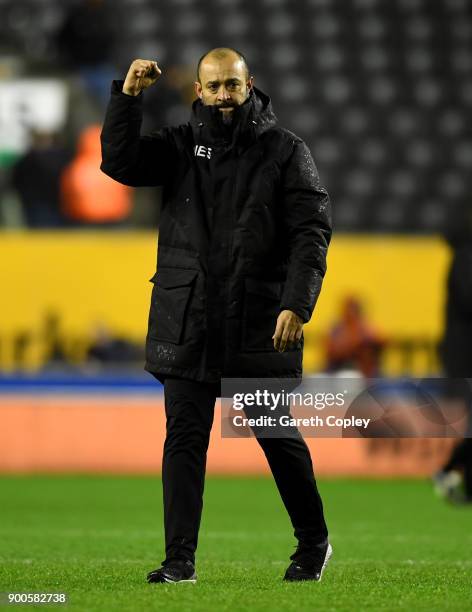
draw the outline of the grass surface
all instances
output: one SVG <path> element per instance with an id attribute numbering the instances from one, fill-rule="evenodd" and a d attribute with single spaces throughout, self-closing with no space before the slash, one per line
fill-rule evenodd
<path id="1" fill-rule="evenodd" d="M 429 483 L 417 481 L 332 480 L 320 482 L 334 553 L 320 583 L 284 583 L 281 579 L 295 545 L 292 529 L 273 482 L 264 478 L 208 478 L 197 560 L 198 584 L 148 585 L 145 581 L 146 574 L 164 559 L 160 478 L 142 477 L 37 476 L 39 477 L 0 477 L 0 591 L 31 592 L 68 592 L 69 600 L 66 610 L 102 611 L 113 610 L 217 611 L 324 610 L 472 610 L 472 509 L 450 507 L 434 497 Z M 50 608 L 30 605 L 14 609 Z"/>

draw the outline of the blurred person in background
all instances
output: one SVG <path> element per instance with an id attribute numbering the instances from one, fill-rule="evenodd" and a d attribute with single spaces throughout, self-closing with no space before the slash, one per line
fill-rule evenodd
<path id="1" fill-rule="evenodd" d="M 460 214 L 445 237 L 453 250 L 452 259 L 447 280 L 447 295 L 444 334 L 439 347 L 445 374 L 448 378 L 445 382 L 445 398 L 462 400 L 468 412 L 468 427 L 464 439 L 457 444 L 441 469 L 434 477 L 436 491 L 451 501 L 461 503 L 472 503 L 472 329 L 472 207 L 468 207 Z"/>
<path id="2" fill-rule="evenodd" d="M 90 125 L 79 136 L 76 156 L 64 170 L 60 180 L 61 210 L 69 225 L 73 227 L 120 227 L 126 224 L 132 208 L 132 197 L 130 188 L 113 180 L 100 171 L 101 156 L 100 139 L 101 125 Z"/>
<path id="3" fill-rule="evenodd" d="M 61 321 L 61 317 L 58 311 L 52 309 L 44 313 L 42 323 L 41 338 L 44 344 L 45 350 L 43 359 L 44 363 L 43 367 L 44 371 L 58 369 L 60 370 L 67 365 L 69 360 L 67 355 L 66 348 L 67 337 L 62 328 Z"/>
<path id="4" fill-rule="evenodd" d="M 33 130 L 31 134 L 31 143 L 28 149 L 18 160 L 13 168 L 11 180 L 20 200 L 22 212 L 26 225 L 30 228 L 52 228 L 62 226 L 64 222 L 60 207 L 60 177 L 64 168 L 70 160 L 71 155 L 58 141 L 57 135 L 52 132 Z"/>
<path id="5" fill-rule="evenodd" d="M 254 86 L 245 58 L 235 49 L 217 48 L 204 55 L 199 62 L 190 122 L 181 126 L 164 128 L 141 138 L 143 90 L 156 82 L 162 72 L 155 61 L 134 60 L 124 81 L 114 81 L 102 133 L 103 172 L 122 183 L 133 186 L 164 185 L 159 231 L 158 266 L 152 293 L 146 349 L 146 369 L 163 383 L 167 421 L 162 472 L 166 553 L 162 566 L 148 574 L 148 582 L 196 581 L 195 558 L 203 501 L 206 457 L 216 398 L 221 395 L 222 377 L 265 377 L 302 379 L 303 327 L 310 319 L 319 294 L 326 269 L 326 255 L 331 236 L 330 201 L 306 144 L 296 135 L 278 126 L 269 96 Z M 297 429 L 297 437 L 256 437 L 266 456 L 295 531 L 298 545 L 284 576 L 285 580 L 319 580 L 332 551 L 308 447 Z"/>
<path id="6" fill-rule="evenodd" d="M 367 378 L 378 376 L 380 372 L 380 361 L 382 350 L 385 345 L 385 340 L 381 335 L 366 319 L 360 300 L 353 296 L 348 296 L 342 301 L 340 321 L 334 325 L 330 331 L 326 341 L 326 369 L 329 373 L 344 370 L 354 370 L 361 373 Z"/>
<path id="7" fill-rule="evenodd" d="M 141 128 L 143 133 L 149 133 L 160 128 L 164 125 L 182 124 L 188 119 L 188 107 L 194 99 L 194 91 L 192 85 L 193 70 L 192 73 L 189 68 L 177 65 L 172 65 L 167 67 L 166 71 L 160 80 L 159 88 L 151 88 L 147 91 L 143 101 L 143 119 Z"/>
<path id="8" fill-rule="evenodd" d="M 128 364 L 136 362 L 140 360 L 144 357 L 142 348 L 126 338 L 121 337 L 112 332 L 108 325 L 103 322 L 98 322 L 95 326 L 93 332 L 93 337 L 87 351 L 87 361 L 103 365 L 110 364 Z"/>
<path id="9" fill-rule="evenodd" d="M 79 74 L 88 92 L 99 104 L 101 108 L 105 108 L 108 101 L 109 82 L 113 78 L 114 70 L 112 59 L 117 37 L 118 24 L 116 22 L 117 11 L 112 8 L 107 0 L 82 0 L 77 4 L 69 7 L 64 20 L 57 33 L 56 40 L 57 48 L 64 67 L 70 72 Z"/>

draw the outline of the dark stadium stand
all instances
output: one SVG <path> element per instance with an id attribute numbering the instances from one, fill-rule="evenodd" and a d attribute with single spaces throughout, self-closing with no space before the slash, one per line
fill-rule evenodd
<path id="1" fill-rule="evenodd" d="M 468 0 L 269 0 L 254 2 L 247 0 L 159 0 L 116 0 L 113 4 L 125 19 L 116 53 L 116 71 L 124 71 L 133 57 L 156 57 L 164 69 L 169 64 L 194 65 L 201 54 L 212 46 L 232 45 L 246 54 L 257 85 L 270 94 L 281 124 L 299 134 L 310 144 L 323 181 L 332 197 L 335 227 L 339 231 L 364 231 L 432 233 L 444 230 L 459 209 L 470 205 L 472 157 L 472 132 L 467 117 L 472 99 L 472 3 Z M 53 34 L 70 2 L 51 0 L 0 0 L 0 36 L 2 50 L 24 55 L 35 61 L 54 58 Z"/>

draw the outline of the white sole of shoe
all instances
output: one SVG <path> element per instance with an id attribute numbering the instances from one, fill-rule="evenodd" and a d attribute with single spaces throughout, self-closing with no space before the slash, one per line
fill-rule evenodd
<path id="1" fill-rule="evenodd" d="M 319 580 L 320 582 L 322 577 L 323 573 L 323 572 L 327 565 L 330 558 L 331 558 L 333 550 L 331 544 L 328 544 L 328 545 L 324 561 L 320 572 L 320 576 Z"/>
<path id="2" fill-rule="evenodd" d="M 169 584 L 176 584 L 187 583 L 191 583 L 195 584 L 197 580 L 198 579 L 194 578 L 182 580 L 177 581 L 169 580 L 164 577 L 165 582 Z"/>

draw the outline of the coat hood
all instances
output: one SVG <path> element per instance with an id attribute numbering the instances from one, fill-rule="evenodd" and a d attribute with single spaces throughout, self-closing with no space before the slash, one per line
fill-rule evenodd
<path id="1" fill-rule="evenodd" d="M 248 97 L 244 103 L 234 108 L 232 124 L 229 130 L 222 120 L 218 105 L 205 105 L 200 98 L 193 102 L 190 123 L 196 142 L 216 145 L 230 142 L 232 146 L 237 145 L 248 145 L 257 138 L 260 134 L 276 125 L 277 119 L 273 111 L 270 97 L 259 89 L 253 86 Z"/>

